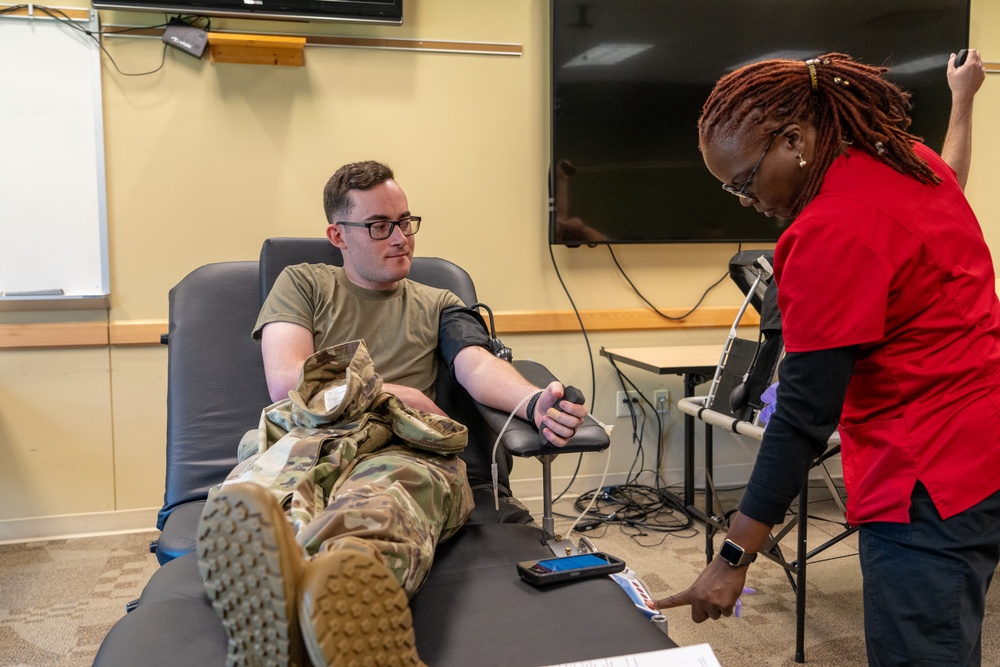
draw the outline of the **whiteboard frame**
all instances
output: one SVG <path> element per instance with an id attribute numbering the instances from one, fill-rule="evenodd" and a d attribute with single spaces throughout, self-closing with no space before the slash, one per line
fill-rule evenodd
<path id="1" fill-rule="evenodd" d="M 101 51 L 98 43 L 88 38 L 86 45 L 91 84 L 91 98 L 93 121 L 93 149 L 95 160 L 95 170 L 81 176 L 95 179 L 92 186 L 96 189 L 97 236 L 99 259 L 99 266 L 88 265 L 88 270 L 100 275 L 100 283 L 95 293 L 45 294 L 30 294 L 10 296 L 0 292 L 0 311 L 25 310 L 106 309 L 110 308 L 110 276 L 108 242 L 107 202 L 101 74 Z M 36 10 L 32 16 L 0 15 L 0 22 L 15 21 L 40 21 L 51 22 L 54 28 L 71 31 L 70 26 L 58 25 L 56 20 Z M 99 17 L 96 10 L 90 9 L 86 20 L 69 18 L 83 25 L 93 32 L 100 33 Z"/>

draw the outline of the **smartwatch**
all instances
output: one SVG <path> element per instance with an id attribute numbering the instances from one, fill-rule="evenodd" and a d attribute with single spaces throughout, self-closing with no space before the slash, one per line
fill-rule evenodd
<path id="1" fill-rule="evenodd" d="M 757 553 L 747 554 L 744 548 L 727 538 L 723 544 L 719 553 L 720 557 L 733 567 L 740 567 L 747 566 L 755 561 L 757 557 Z"/>

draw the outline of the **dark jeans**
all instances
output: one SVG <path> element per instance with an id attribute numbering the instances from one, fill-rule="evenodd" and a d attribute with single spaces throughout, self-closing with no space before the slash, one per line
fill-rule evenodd
<path id="1" fill-rule="evenodd" d="M 1000 556 L 1000 491 L 957 516 L 942 520 L 922 484 L 918 483 L 913 493 L 909 524 L 883 523 L 862 524 L 859 533 L 860 559 L 863 577 L 865 633 L 869 665 L 875 667 L 931 665 L 978 666 L 981 661 L 981 631 L 985 608 L 985 597 Z"/>

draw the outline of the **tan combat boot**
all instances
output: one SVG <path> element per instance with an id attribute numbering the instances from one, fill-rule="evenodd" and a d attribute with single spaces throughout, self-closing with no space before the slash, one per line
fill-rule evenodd
<path id="1" fill-rule="evenodd" d="M 222 620 L 228 636 L 227 667 L 299 667 L 306 664 L 297 616 L 297 586 L 305 567 L 304 551 L 297 542 L 284 512 L 270 491 L 256 484 L 244 483 L 227 485 L 209 499 L 199 523 L 197 548 L 199 569 L 213 607 Z"/>
<path id="2" fill-rule="evenodd" d="M 319 553 L 309 562 L 300 587 L 299 615 L 302 634 L 309 657 L 315 667 L 426 667 L 417 654 L 412 619 L 407 597 L 392 572 L 375 556 L 348 549 L 335 550 Z"/>

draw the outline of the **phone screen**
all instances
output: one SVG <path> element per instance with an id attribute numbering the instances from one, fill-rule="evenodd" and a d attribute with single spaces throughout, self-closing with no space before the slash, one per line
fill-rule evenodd
<path id="1" fill-rule="evenodd" d="M 580 554 L 580 555 L 542 560 L 534 564 L 530 569 L 542 573 L 558 572 L 590 567 L 596 567 L 607 565 L 609 561 L 605 558 L 594 554 Z"/>
<path id="2" fill-rule="evenodd" d="M 518 575 L 533 585 L 540 586 L 601 576 L 621 571 L 625 568 L 625 564 L 622 560 L 601 552 L 579 554 L 572 556 L 547 558 L 537 561 L 525 561 L 517 564 Z"/>

